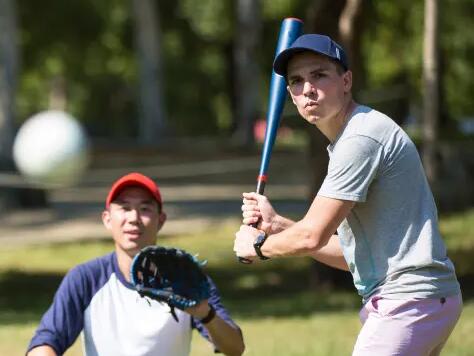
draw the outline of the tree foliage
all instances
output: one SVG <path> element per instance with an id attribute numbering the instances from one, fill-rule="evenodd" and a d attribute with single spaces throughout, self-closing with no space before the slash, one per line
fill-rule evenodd
<path id="1" fill-rule="evenodd" d="M 422 67 L 422 42 L 424 14 L 424 2 L 420 1 L 400 0 L 395 2 L 388 0 L 372 0 L 373 14 L 369 28 L 365 35 L 364 46 L 365 59 L 368 77 L 368 87 L 374 88 L 401 83 L 408 84 L 407 94 L 412 105 L 421 105 Z M 474 50 L 474 38 L 471 34 L 472 22 L 470 15 L 474 9 L 474 3 L 469 0 L 447 0 L 440 3 L 440 65 L 443 99 L 445 106 L 442 111 L 452 119 L 474 114 L 474 103 L 467 94 L 474 90 L 472 57 Z"/>
<path id="2" fill-rule="evenodd" d="M 20 50 L 22 61 L 20 87 L 17 102 L 19 120 L 23 120 L 33 113 L 48 107 L 48 96 L 51 80 L 58 75 L 66 79 L 68 110 L 87 124 L 92 134 L 101 135 L 120 135 L 131 130 L 127 119 L 135 114 L 136 106 L 132 93 L 136 74 L 136 65 L 133 57 L 130 12 L 127 4 L 119 0 L 106 0 L 98 2 L 87 0 L 74 0 L 65 2 L 52 0 L 47 0 L 40 2 L 18 0 L 21 41 Z M 132 131 L 136 131 L 135 124 Z"/>
<path id="3" fill-rule="evenodd" d="M 33 113 L 46 108 L 52 81 L 57 77 L 64 77 L 67 90 L 67 110 L 84 122 L 92 135 L 108 137 L 135 137 L 137 133 L 138 72 L 134 41 L 130 0 L 72 0 L 66 1 L 54 0 L 34 1 L 18 0 L 21 66 L 18 94 L 16 99 L 17 125 Z M 236 27 L 235 0 L 178 0 L 158 2 L 163 37 L 164 91 L 169 125 L 178 134 L 229 135 L 235 111 L 235 101 L 232 82 L 233 69 L 232 50 Z M 401 83 L 409 88 L 405 93 L 412 104 L 421 104 L 421 90 L 423 1 L 365 0 L 364 14 L 366 23 L 361 54 L 367 78 L 363 81 L 365 89 L 387 88 Z M 444 112 L 452 119 L 474 114 L 474 104 L 469 95 L 474 89 L 472 58 L 474 47 L 470 14 L 474 9 L 472 0 L 445 0 L 441 5 L 441 58 Z M 284 17 L 307 18 L 307 12 L 318 0 L 262 0 L 262 42 L 257 55 L 261 77 L 254 79 L 260 83 L 261 112 L 265 112 L 271 67 L 280 23 Z"/>

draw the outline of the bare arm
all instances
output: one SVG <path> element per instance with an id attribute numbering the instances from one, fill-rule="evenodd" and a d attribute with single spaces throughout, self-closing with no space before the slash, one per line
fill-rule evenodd
<path id="1" fill-rule="evenodd" d="M 321 263 L 322 263 L 334 268 L 346 271 L 349 271 L 349 269 L 345 259 L 343 255 L 338 236 L 333 234 L 328 241 L 326 245 L 322 246 L 320 249 L 310 252 L 309 256 Z"/>
<path id="2" fill-rule="evenodd" d="M 353 202 L 317 196 L 314 200 L 309 210 L 303 219 L 297 222 L 284 231 L 269 237 L 263 246 L 262 250 L 263 254 L 270 257 L 283 256 L 299 256 L 310 255 L 326 246 L 343 219 L 348 215 L 354 204 Z"/>
<path id="3" fill-rule="evenodd" d="M 244 351 L 245 347 L 241 330 L 231 325 L 217 315 L 209 322 L 203 325 L 207 329 L 212 340 L 216 348 L 225 355 L 232 356 L 240 356 Z M 209 304 L 205 301 L 194 307 L 185 310 L 194 317 L 200 320 L 207 316 L 210 310 Z"/>
<path id="4" fill-rule="evenodd" d="M 354 205 L 354 202 L 328 198 L 317 196 L 314 200 L 309 210 L 303 219 L 290 225 L 289 219 L 283 220 L 289 227 L 279 232 L 268 237 L 261 250 L 264 255 L 269 257 L 294 256 L 310 256 L 321 262 L 336 268 L 347 270 L 347 264 L 346 264 L 336 236 L 333 235 L 337 228 L 350 211 Z M 237 255 L 246 258 L 255 259 L 256 255 L 252 245 L 259 231 L 247 226 L 242 226 L 240 230 L 236 235 L 236 240 L 234 246 Z M 268 226 L 273 225 L 271 221 L 267 221 Z"/>
<path id="5" fill-rule="evenodd" d="M 205 325 L 206 329 L 208 330 L 211 338 L 217 349 L 226 355 L 231 356 L 235 355 L 239 356 L 243 353 L 245 348 L 243 338 L 240 330 L 230 325 L 218 316 L 216 315 L 214 319 Z"/>
<path id="6" fill-rule="evenodd" d="M 43 345 L 34 348 L 27 353 L 27 356 L 57 356 L 57 355 L 53 348 L 48 345 Z"/>
<path id="7" fill-rule="evenodd" d="M 319 262 L 327 265 L 331 267 L 347 271 L 349 271 L 349 269 L 345 259 L 340 245 L 339 238 L 337 235 L 332 235 L 329 239 L 325 245 L 321 246 L 321 248 L 309 252 L 308 255 Z M 273 231 L 279 232 L 283 231 L 292 226 L 295 222 L 291 220 L 281 216 L 277 215 L 274 220 L 273 225 L 276 229 Z"/>

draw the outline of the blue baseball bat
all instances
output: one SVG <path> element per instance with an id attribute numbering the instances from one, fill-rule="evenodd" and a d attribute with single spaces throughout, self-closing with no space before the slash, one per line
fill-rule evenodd
<path id="1" fill-rule="evenodd" d="M 287 96 L 287 84 L 285 78 L 277 74 L 272 70 L 267 114 L 266 119 L 266 127 L 260 166 L 259 174 L 257 178 L 257 185 L 256 192 L 260 194 L 264 194 L 265 185 L 267 181 L 267 174 L 272 151 L 286 100 Z M 281 52 L 289 47 L 297 38 L 303 34 L 303 21 L 296 18 L 285 18 L 282 22 L 275 54 L 275 58 Z M 241 263 L 251 263 L 251 261 L 244 258 L 238 258 Z M 257 223 L 251 226 L 256 227 Z"/>

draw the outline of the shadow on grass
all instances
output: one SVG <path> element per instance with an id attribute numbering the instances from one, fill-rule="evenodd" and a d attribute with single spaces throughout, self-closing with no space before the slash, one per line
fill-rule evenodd
<path id="1" fill-rule="evenodd" d="M 255 268 L 253 272 L 249 269 L 238 266 L 226 266 L 226 267 L 207 270 L 217 284 L 222 296 L 222 301 L 234 317 L 244 317 L 248 318 L 304 316 L 315 312 L 319 312 L 358 308 L 360 301 L 354 292 L 342 290 L 330 292 L 308 290 L 308 272 L 298 268 L 278 267 L 278 274 L 271 268 Z M 13 270 L 7 270 L 0 274 L 0 325 L 19 323 L 38 322 L 51 303 L 55 292 L 63 278 L 63 274 L 28 272 Z"/>
<path id="2" fill-rule="evenodd" d="M 474 299 L 474 248 L 466 248 L 462 249 L 458 249 L 453 249 L 449 251 L 449 256 L 453 262 L 455 266 L 458 279 L 461 286 L 464 301 L 470 300 Z"/>
<path id="3" fill-rule="evenodd" d="M 43 313 L 47 310 L 52 301 L 53 296 L 63 277 L 61 274 L 49 273 L 29 273 L 13 270 L 9 270 L 0 274 L 0 325 L 16 323 L 22 323 L 38 321 Z"/>
<path id="4" fill-rule="evenodd" d="M 261 264 L 254 266 L 242 266 L 235 262 L 222 264 L 217 267 L 207 267 L 206 271 L 215 281 L 222 296 L 222 301 L 234 317 L 242 318 L 289 317 L 304 317 L 316 313 L 337 312 L 346 311 L 357 312 L 361 305 L 361 301 L 350 282 L 350 276 L 346 275 L 347 279 L 331 289 L 312 284 L 310 270 L 307 265 L 286 262 L 282 263 L 274 261 L 267 264 Z M 15 270 L 8 270 L 0 273 L 0 325 L 16 323 L 38 322 L 51 303 L 55 292 L 63 277 L 60 273 L 27 272 Z M 474 273 L 469 272 L 459 275 L 465 301 L 474 298 Z"/>
<path id="5" fill-rule="evenodd" d="M 354 310 L 360 308 L 360 299 L 351 287 L 350 283 L 345 282 L 332 289 L 315 286 L 311 287 L 310 272 L 307 266 L 292 266 L 288 263 L 251 266 L 233 265 L 226 265 L 226 268 L 207 268 L 207 271 L 216 283 L 222 296 L 223 302 L 235 316 L 250 318 L 273 317 L 297 317 L 308 316 L 315 312 L 326 312 L 346 310 Z"/>

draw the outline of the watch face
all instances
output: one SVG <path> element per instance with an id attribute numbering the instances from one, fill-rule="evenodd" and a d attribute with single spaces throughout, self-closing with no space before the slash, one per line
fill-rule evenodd
<path id="1" fill-rule="evenodd" d="M 266 235 L 265 234 L 261 234 L 259 235 L 258 235 L 256 239 L 254 244 L 260 246 L 263 244 L 266 238 Z"/>
<path id="2" fill-rule="evenodd" d="M 259 234 L 254 243 L 254 247 L 256 252 L 260 259 L 264 260 L 269 259 L 268 257 L 264 256 L 260 250 L 261 247 L 264 243 L 267 237 L 268 236 L 264 233 L 260 234 L 260 236 Z"/>

